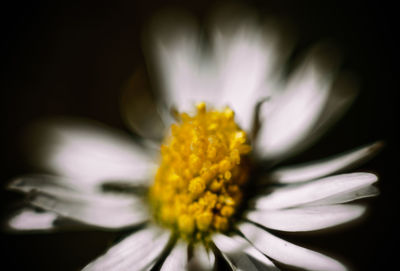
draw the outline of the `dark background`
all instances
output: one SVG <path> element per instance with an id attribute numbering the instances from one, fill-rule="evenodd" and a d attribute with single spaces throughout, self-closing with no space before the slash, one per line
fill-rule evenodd
<path id="1" fill-rule="evenodd" d="M 212 6 L 213 1 L 198 0 L 194 1 L 131 0 L 133 1 L 87 2 L 76 4 L 66 1 L 37 1 L 15 2 L 1 7 L 1 115 L 1 155 L 6 160 L 2 163 L 0 183 L 4 183 L 14 176 L 31 170 L 24 162 L 21 148 L 18 142 L 24 127 L 32 121 L 46 116 L 61 115 L 88 117 L 127 131 L 120 116 L 119 101 L 120 89 L 135 69 L 144 63 L 140 40 L 141 30 L 146 21 L 155 12 L 165 7 L 176 6 L 182 7 L 202 18 Z M 361 168 L 379 174 L 381 195 L 370 201 L 371 211 L 366 221 L 355 226 L 327 234 L 307 235 L 280 235 L 291 241 L 336 256 L 350 263 L 354 270 L 392 270 L 391 264 L 396 262 L 398 251 L 391 247 L 399 241 L 395 219 L 399 205 L 397 167 L 397 136 L 394 130 L 398 124 L 396 102 L 397 85 L 394 65 L 398 62 L 395 38 L 398 33 L 394 17 L 394 7 L 384 2 L 377 6 L 377 1 L 247 1 L 249 5 L 258 9 L 262 16 L 272 15 L 284 18 L 294 25 L 299 37 L 297 49 L 301 50 L 324 38 L 332 39 L 345 55 L 344 68 L 355 72 L 362 82 L 360 95 L 345 117 L 318 144 L 291 162 L 300 162 L 329 155 L 381 139 L 386 141 L 386 149 Z M 77 270 L 101 253 L 113 240 L 115 234 L 94 231 L 50 234 L 23 234 L 7 235 L 2 233 L 0 238 L 1 254 L 0 270 Z M 2 218 L 16 197 L 8 192 L 0 191 Z"/>

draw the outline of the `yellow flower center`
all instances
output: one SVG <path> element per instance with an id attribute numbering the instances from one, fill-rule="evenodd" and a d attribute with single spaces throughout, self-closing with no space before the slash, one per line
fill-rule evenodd
<path id="1" fill-rule="evenodd" d="M 249 162 L 246 155 L 250 152 L 251 148 L 247 141 L 246 134 L 234 121 L 234 113 L 230 108 L 226 108 L 222 111 L 212 110 L 207 110 L 205 103 L 199 103 L 197 107 L 197 113 L 193 116 L 183 113 L 179 115 L 179 123 L 171 125 L 171 133 L 165 139 L 161 149 L 161 163 L 156 175 L 154 183 L 150 190 L 150 201 L 154 211 L 154 217 L 161 224 L 170 228 L 177 234 L 186 239 L 202 239 L 214 231 L 225 231 L 229 229 L 232 219 L 240 204 L 243 196 L 243 185 L 247 182 L 249 170 Z"/>

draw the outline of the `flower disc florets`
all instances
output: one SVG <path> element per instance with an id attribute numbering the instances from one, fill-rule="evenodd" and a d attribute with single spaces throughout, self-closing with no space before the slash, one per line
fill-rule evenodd
<path id="1" fill-rule="evenodd" d="M 200 239 L 215 231 L 225 231 L 229 229 L 232 217 L 238 209 L 243 196 L 242 189 L 248 178 L 249 167 L 246 155 L 250 152 L 251 148 L 247 141 L 246 134 L 234 121 L 234 113 L 230 108 L 226 108 L 222 111 L 212 110 L 207 110 L 204 102 L 197 105 L 197 114 L 193 116 L 183 113 L 179 115 L 179 123 L 171 125 L 171 133 L 165 140 L 161 148 L 161 163 L 156 175 L 154 183 L 150 190 L 150 200 L 153 207 L 156 220 L 160 223 L 170 228 L 183 238 L 190 239 Z"/>

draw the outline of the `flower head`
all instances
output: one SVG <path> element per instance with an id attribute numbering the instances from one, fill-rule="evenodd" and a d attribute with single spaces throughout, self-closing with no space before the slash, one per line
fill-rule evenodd
<path id="1" fill-rule="evenodd" d="M 9 220 L 10 228 L 20 230 L 63 230 L 64 224 L 56 223 L 63 219 L 72 219 L 79 226 L 99 227 L 105 229 L 131 229 L 132 233 L 93 262 L 86 266 L 84 270 L 147 270 L 159 268 L 163 270 L 210 270 L 222 262 L 233 269 L 246 270 L 277 270 L 276 262 L 311 270 L 346 270 L 345 266 L 330 257 L 287 242 L 268 232 L 268 229 L 293 232 L 315 231 L 336 226 L 357 219 L 365 213 L 366 206 L 352 201 L 377 195 L 378 191 L 373 185 L 378 178 L 372 173 L 342 173 L 375 154 L 382 143 L 375 143 L 323 160 L 300 165 L 282 167 L 276 166 L 283 160 L 303 150 L 319 136 L 343 111 L 354 97 L 354 91 L 347 77 L 335 76 L 337 69 L 336 61 L 328 56 L 325 47 L 317 47 L 311 51 L 297 70 L 289 78 L 284 77 L 279 64 L 283 64 L 289 55 L 289 46 L 282 47 L 282 39 L 273 28 L 262 28 L 249 18 L 232 22 L 223 16 L 214 23 L 209 51 L 202 49 L 199 35 L 192 20 L 187 19 L 164 21 L 153 29 L 149 47 L 152 51 L 150 65 L 161 86 L 160 91 L 165 100 L 148 103 L 158 109 L 151 113 L 154 122 L 143 121 L 137 113 L 132 120 L 128 112 L 124 112 L 137 133 L 148 139 L 138 143 L 128 137 L 96 123 L 88 123 L 77 127 L 75 121 L 57 120 L 34 129 L 40 136 L 31 135 L 39 152 L 36 162 L 55 175 L 30 175 L 17 178 L 10 183 L 9 188 L 30 194 L 29 203 L 43 211 L 25 208 Z M 139 98 L 133 109 L 149 110 Z M 164 138 L 155 156 L 153 147 L 157 138 Z"/>

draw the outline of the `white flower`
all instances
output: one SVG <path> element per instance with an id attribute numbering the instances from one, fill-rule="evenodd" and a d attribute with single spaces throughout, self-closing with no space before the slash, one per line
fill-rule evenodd
<path id="1" fill-rule="evenodd" d="M 44 211 L 27 208 L 22 210 L 9 220 L 9 227 L 15 230 L 66 230 L 70 226 L 92 226 L 110 230 L 132 229 L 133 233 L 108 250 L 105 254 L 86 266 L 84 270 L 148 270 L 155 266 L 165 270 L 211 270 L 221 257 L 230 268 L 241 270 L 277 270 L 274 261 L 310 270 L 346 270 L 345 266 L 330 257 L 287 242 L 268 232 L 268 229 L 292 232 L 314 231 L 332 227 L 355 220 L 365 214 L 366 206 L 352 201 L 379 194 L 373 185 L 378 178 L 372 173 L 341 173 L 374 155 L 382 143 L 375 143 L 323 160 L 294 166 L 276 167 L 277 163 L 305 149 L 342 113 L 355 96 L 355 90 L 346 78 L 336 74 L 338 68 L 322 46 L 311 50 L 300 66 L 288 78 L 284 77 L 282 68 L 289 55 L 290 45 L 272 28 L 262 27 L 250 18 L 230 20 L 221 15 L 214 23 L 210 35 L 210 50 L 203 50 L 198 28 L 190 18 L 176 18 L 153 26 L 148 45 L 150 52 L 150 67 L 157 76 L 163 100 L 156 103 L 160 113 L 148 111 L 155 102 L 143 103 L 143 99 L 132 100 L 126 116 L 129 123 L 144 139 L 140 142 L 132 140 L 128 136 L 96 123 L 67 120 L 54 120 L 37 128 L 38 135 L 32 134 L 37 148 L 36 163 L 55 175 L 30 175 L 17 178 L 10 183 L 9 188 L 29 194 L 28 202 Z M 221 131 L 229 140 L 230 149 L 224 153 L 220 150 L 216 154 L 194 157 L 194 162 L 169 157 L 164 153 L 158 176 L 154 177 L 157 155 L 149 142 L 162 137 L 163 125 L 168 126 L 172 121 L 165 112 L 175 108 L 180 112 L 191 112 L 195 104 L 202 101 L 206 102 L 198 106 L 198 118 L 205 118 L 233 128 Z M 159 179 L 157 197 L 191 195 L 191 204 L 198 201 L 192 197 L 207 190 L 218 196 L 235 198 L 229 193 L 211 187 L 199 172 L 201 167 L 211 168 L 215 155 L 233 157 L 229 168 L 221 164 L 223 159 L 216 162 L 218 172 L 209 178 L 211 183 L 214 178 L 228 188 L 250 189 L 251 197 L 241 200 L 245 190 L 233 203 L 214 207 L 210 222 L 198 222 L 198 217 L 183 216 L 178 203 L 171 204 L 164 208 L 169 201 L 153 197 L 149 200 L 143 191 Z M 192 135 L 191 124 L 168 137 L 165 144 L 182 158 L 187 150 L 194 151 L 191 145 L 198 142 L 197 136 L 215 135 L 220 127 L 209 128 L 206 132 Z M 183 192 L 170 192 L 163 186 L 179 166 L 188 166 L 190 177 L 175 177 L 187 178 Z M 245 172 L 239 158 L 231 155 L 236 147 L 241 159 L 249 158 L 249 173 Z M 251 176 L 247 186 L 236 184 L 235 170 L 239 172 L 237 176 Z M 189 142 L 179 144 L 173 149 L 174 134 L 188 138 Z M 228 105 L 235 113 L 235 120 L 239 126 L 229 126 L 233 116 L 233 111 L 218 112 Z M 208 119 L 205 104 L 215 109 Z M 75 220 L 76 224 L 58 223 L 64 219 Z M 149 202 L 156 202 L 157 210 L 148 209 Z M 254 150 L 249 154 L 246 146 L 250 141 Z M 163 209 L 177 214 L 163 216 Z M 196 180 L 190 189 L 188 181 Z M 190 147 L 181 151 L 187 143 Z M 246 142 L 246 133 L 251 137 Z"/>

